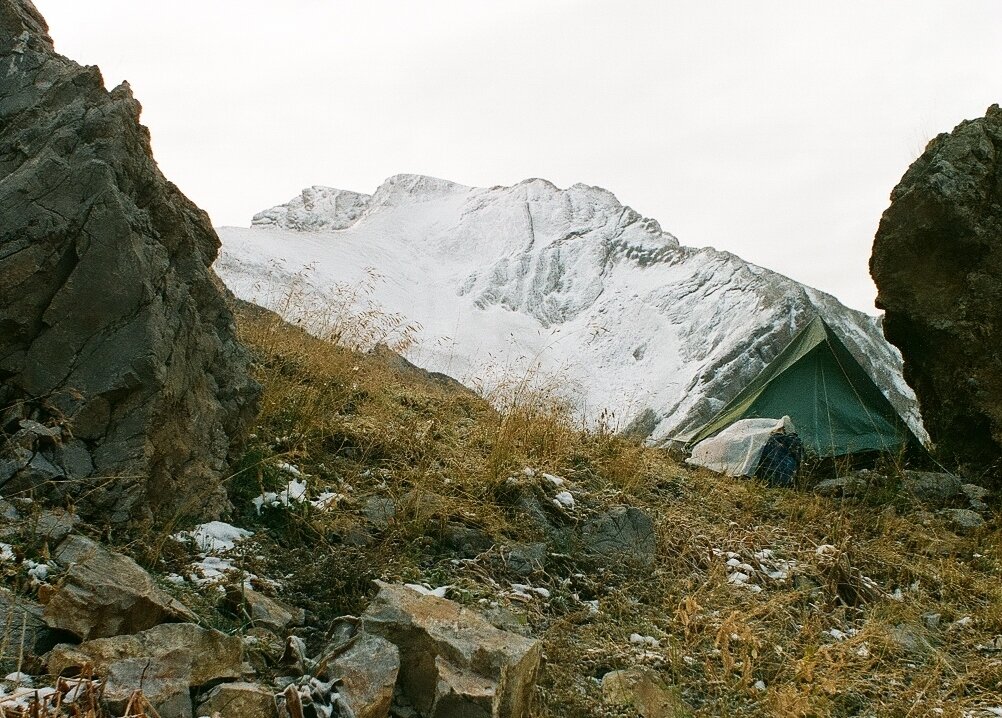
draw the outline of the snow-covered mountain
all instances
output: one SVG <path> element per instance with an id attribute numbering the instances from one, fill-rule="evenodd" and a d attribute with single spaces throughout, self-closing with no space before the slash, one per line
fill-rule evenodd
<path id="1" fill-rule="evenodd" d="M 369 287 L 373 268 L 383 279 L 355 298 L 420 324 L 417 342 L 405 351 L 408 359 L 424 368 L 449 374 L 468 384 L 488 387 L 507 378 L 530 375 L 555 381 L 590 420 L 612 413 L 620 429 L 631 424 L 658 443 L 703 424 L 790 341 L 795 332 L 819 313 L 878 380 L 920 437 L 924 435 L 913 394 L 902 378 L 900 354 L 884 340 L 878 319 L 845 307 L 833 297 L 722 251 L 684 247 L 654 220 L 641 216 L 604 189 L 578 184 L 562 191 L 545 180 L 531 179 L 510 187 L 474 188 L 424 176 L 399 175 L 386 180 L 372 196 L 319 186 L 306 189 L 298 198 L 255 215 L 251 228 L 219 228 L 223 248 L 215 269 L 237 296 L 292 315 L 295 308 L 284 302 L 283 288 L 307 276 L 315 287 Z"/>

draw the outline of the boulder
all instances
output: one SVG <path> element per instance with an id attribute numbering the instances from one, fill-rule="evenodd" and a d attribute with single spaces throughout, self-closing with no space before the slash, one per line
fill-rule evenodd
<path id="1" fill-rule="evenodd" d="M 107 637 L 144 630 L 168 621 L 197 621 L 191 611 L 156 586 L 151 576 L 130 558 L 114 552 L 83 536 L 71 535 L 57 546 L 54 558 L 68 569 L 61 583 L 50 596 L 44 611 L 45 621 L 54 628 L 71 632 L 82 640 Z"/>
<path id="2" fill-rule="evenodd" d="M 950 474 L 943 473 L 909 470 L 904 470 L 901 487 L 904 494 L 910 498 L 928 504 L 942 506 L 947 504 L 962 493 L 962 483 L 958 478 Z"/>
<path id="3" fill-rule="evenodd" d="M 653 563 L 656 550 L 656 538 L 653 522 L 649 516 L 638 508 L 625 506 L 616 506 L 587 521 L 582 528 L 582 538 L 585 551 L 591 555 L 607 559 L 624 560 L 647 564 Z"/>
<path id="4" fill-rule="evenodd" d="M 819 495 L 831 498 L 859 498 L 865 495 L 870 487 L 867 480 L 856 475 L 849 475 L 832 479 L 823 480 L 813 487 L 813 492 Z"/>
<path id="5" fill-rule="evenodd" d="M 468 716 L 472 718 L 520 718 L 529 715 L 531 698 L 540 666 L 541 644 L 537 641 L 496 629 L 475 613 L 451 601 L 421 594 L 404 587 L 377 582 L 380 591 L 361 618 L 364 632 L 379 635 L 394 644 L 400 652 L 399 692 L 425 718 L 446 718 L 452 716 Z"/>
<path id="6" fill-rule="evenodd" d="M 333 660 L 328 671 L 328 678 L 337 682 L 338 705 L 355 718 L 384 718 L 388 717 L 400 666 L 400 653 L 396 646 L 380 637 L 363 633 L 352 639 L 350 646 Z"/>
<path id="7" fill-rule="evenodd" d="M 139 123 L 140 107 L 126 82 L 109 92 L 97 67 L 83 67 L 55 53 L 43 19 L 29 0 L 0 0 L 0 169 L 0 205 L 5 211 L 0 237 L 0 405 L 5 408 L 0 419 L 0 480 L 5 494 L 29 490 L 62 501 L 70 498 L 84 517 L 114 523 L 165 513 L 212 517 L 228 506 L 221 481 L 255 411 L 259 388 L 248 376 L 249 355 L 237 340 L 225 290 L 210 268 L 220 244 L 207 216 L 162 175 L 152 156 L 149 131 Z"/>
<path id="8" fill-rule="evenodd" d="M 0 671 L 4 676 L 19 670 L 30 673 L 42 664 L 41 656 L 62 639 L 59 633 L 49 628 L 42 619 L 43 607 L 28 598 L 16 594 L 5 588 L 0 588 L 0 659 Z"/>
<path id="9" fill-rule="evenodd" d="M 28 525 L 33 534 L 37 537 L 47 542 L 50 546 L 58 544 L 64 540 L 72 531 L 78 522 L 77 516 L 63 509 L 58 508 L 51 510 L 42 510 L 33 521 L 29 519 Z"/>
<path id="10" fill-rule="evenodd" d="M 980 514 L 973 510 L 960 508 L 948 508 L 939 511 L 937 515 L 944 519 L 949 528 L 958 533 L 963 534 L 968 533 L 982 527 L 986 524 L 985 520 Z"/>
<path id="11" fill-rule="evenodd" d="M 101 693 L 102 702 L 112 715 L 127 715 L 126 710 L 138 690 L 142 690 L 142 696 L 161 718 L 193 718 L 192 704 L 187 676 L 185 670 L 189 659 L 181 653 L 176 652 L 155 659 L 145 658 L 127 658 L 113 662 L 107 668 Z"/>
<path id="12" fill-rule="evenodd" d="M 969 506 L 972 510 L 985 512 L 990 509 L 986 502 L 990 492 L 982 486 L 968 483 L 961 486 L 961 490 L 968 502 Z"/>
<path id="13" fill-rule="evenodd" d="M 604 702 L 611 705 L 631 709 L 644 718 L 681 718 L 692 715 L 691 710 L 680 697 L 677 690 L 671 687 L 654 671 L 647 669 L 628 669 L 612 671 L 604 675 L 601 683 Z"/>
<path id="14" fill-rule="evenodd" d="M 918 397 L 924 421 L 942 461 L 992 473 L 997 486 L 1002 477 L 1002 355 L 997 348 L 1002 344 L 1002 109 L 993 104 L 983 118 L 963 122 L 950 133 L 937 135 L 909 168 L 891 194 L 891 204 L 883 214 L 874 242 L 870 270 L 878 289 L 877 306 L 885 311 L 883 326 L 887 339 L 899 348 L 903 357 L 905 377 Z"/>
<path id="15" fill-rule="evenodd" d="M 71 674 L 88 664 L 98 677 L 108 675 L 112 666 L 120 661 L 138 659 L 169 668 L 174 676 L 187 682 L 188 686 L 202 686 L 216 681 L 240 679 L 243 670 L 242 642 L 239 636 L 229 636 L 218 631 L 186 623 L 163 624 L 139 633 L 91 640 L 77 645 L 59 644 L 50 651 L 48 658 L 48 672 L 53 675 Z M 127 666 L 116 674 L 120 677 L 127 675 Z"/>
<path id="16" fill-rule="evenodd" d="M 220 684 L 212 689 L 202 699 L 197 708 L 196 715 L 201 716 L 218 716 L 222 718 L 279 718 L 274 694 L 256 683 L 242 682 Z"/>
<path id="17" fill-rule="evenodd" d="M 305 613 L 303 609 L 293 607 L 281 601 L 269 597 L 256 591 L 237 586 L 231 586 L 227 589 L 226 600 L 230 608 L 246 619 L 254 626 L 259 627 L 278 633 L 282 633 L 291 626 L 301 626 L 305 620 Z"/>

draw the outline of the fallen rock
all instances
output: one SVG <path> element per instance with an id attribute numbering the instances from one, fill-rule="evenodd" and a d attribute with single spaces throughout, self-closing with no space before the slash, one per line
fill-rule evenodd
<path id="1" fill-rule="evenodd" d="M 951 474 L 910 470 L 904 470 L 902 481 L 902 492 L 911 498 L 927 504 L 942 506 L 948 503 L 962 493 L 962 481 Z"/>
<path id="2" fill-rule="evenodd" d="M 255 412 L 259 388 L 248 376 L 249 353 L 238 343 L 223 287 L 210 268 L 220 244 L 208 217 L 162 175 L 152 155 L 148 130 L 138 122 L 141 109 L 126 82 L 109 92 L 97 67 L 81 66 L 55 52 L 45 22 L 29 0 L 0 0 L 0 129 L 0 204 L 5 211 L 0 253 L 0 407 L 5 407 L 0 444 L 5 494 L 27 490 L 56 500 L 73 499 L 82 515 L 117 524 L 161 512 L 213 517 L 228 505 L 221 481 Z M 25 427 L 14 420 L 33 421 L 16 443 L 7 442 Z"/>
<path id="3" fill-rule="evenodd" d="M 971 501 L 984 501 L 988 496 L 990 492 L 985 487 L 970 483 L 966 483 L 961 486 L 961 489 L 965 496 Z"/>
<path id="4" fill-rule="evenodd" d="M 23 596 L 17 595 L 5 588 L 0 588 L 0 671 L 5 675 L 18 671 L 31 672 L 43 665 L 41 657 L 63 638 L 60 634 L 47 626 L 42 617 L 43 607 L 35 602 Z"/>
<path id="5" fill-rule="evenodd" d="M 383 638 L 363 633 L 354 638 L 349 648 L 335 658 L 328 671 L 328 679 L 337 681 L 339 706 L 355 718 L 384 718 L 388 716 L 400 667 L 400 653 L 397 647 Z"/>
<path id="6" fill-rule="evenodd" d="M 51 510 L 43 510 L 33 522 L 29 521 L 29 525 L 35 536 L 46 541 L 51 545 L 55 545 L 63 541 L 72 531 L 80 519 L 76 515 L 63 509 L 55 509 Z"/>
<path id="7" fill-rule="evenodd" d="M 369 496 L 365 501 L 362 508 L 362 511 L 366 519 L 376 530 L 383 531 L 387 529 L 390 523 L 394 518 L 397 512 L 396 503 L 389 497 Z"/>
<path id="8" fill-rule="evenodd" d="M 632 709 L 643 718 L 679 718 L 692 715 L 691 710 L 680 697 L 678 690 L 666 684 L 657 673 L 648 669 L 613 670 L 602 677 L 602 690 L 604 702 L 611 705 Z"/>
<path id="9" fill-rule="evenodd" d="M 815 494 L 831 498 L 859 498 L 865 495 L 869 488 L 869 482 L 858 476 L 851 475 L 822 481 L 812 488 Z"/>
<path id="10" fill-rule="evenodd" d="M 888 639 L 892 645 L 905 655 L 919 657 L 927 655 L 932 651 L 933 647 L 925 634 L 919 627 L 905 623 L 901 623 L 890 628 L 888 632 Z"/>
<path id="11" fill-rule="evenodd" d="M 534 572 L 545 568 L 548 556 L 548 544 L 541 542 L 525 544 L 516 544 L 511 547 L 507 557 L 507 562 L 510 568 L 517 574 L 521 576 L 528 576 Z"/>
<path id="12" fill-rule="evenodd" d="M 428 718 L 446 718 L 452 716 L 482 716 L 490 718 L 521 718 L 529 715 L 531 699 L 540 665 L 541 644 L 537 641 L 496 629 L 475 613 L 451 601 L 417 593 L 404 587 L 377 582 L 380 591 L 361 618 L 364 632 L 379 635 L 394 644 L 400 652 L 400 669 L 398 689 L 420 714 Z"/>
<path id="13" fill-rule="evenodd" d="M 189 659 L 183 655 L 167 655 L 156 659 L 146 658 L 127 658 L 113 662 L 108 666 L 101 692 L 102 702 L 112 715 L 124 715 L 137 690 L 142 690 L 143 697 L 161 718 L 193 718 L 193 712 L 188 680 L 183 669 Z"/>
<path id="14" fill-rule="evenodd" d="M 219 716 L 219 718 L 278 718 L 278 711 L 273 693 L 257 684 L 246 682 L 223 683 L 208 692 L 197 706 L 197 716 Z"/>
<path id="15" fill-rule="evenodd" d="M 242 642 L 239 636 L 228 636 L 214 629 L 205 629 L 191 623 L 175 623 L 160 625 L 140 633 L 90 640 L 78 645 L 60 644 L 54 647 L 48 657 L 48 672 L 53 675 L 65 675 L 77 671 L 88 663 L 98 676 L 107 675 L 112 665 L 122 660 L 137 659 L 149 660 L 169 667 L 175 676 L 187 681 L 188 686 L 201 686 L 215 681 L 240 679 L 243 670 Z"/>
<path id="16" fill-rule="evenodd" d="M 969 509 L 955 508 L 942 509 L 936 514 L 945 520 L 949 528 L 960 534 L 967 533 L 982 527 L 986 524 L 985 519 L 977 512 Z"/>
<path id="17" fill-rule="evenodd" d="M 886 338 L 900 349 L 904 360 L 904 375 L 918 397 L 925 425 L 942 461 L 993 472 L 997 483 L 1002 477 L 1002 354 L 997 350 L 1002 343 L 1002 181 L 1002 109 L 993 104 L 983 118 L 962 122 L 950 133 L 937 135 L 909 168 L 891 194 L 891 204 L 883 214 L 874 242 L 869 270 L 878 288 L 877 306 L 885 311 L 883 326 Z"/>
<path id="18" fill-rule="evenodd" d="M 646 513 L 634 507 L 615 506 L 585 523 L 582 529 L 582 538 L 586 552 L 603 558 L 628 560 L 646 564 L 654 563 L 656 548 L 656 537 L 652 520 Z"/>
<path id="19" fill-rule="evenodd" d="M 976 511 L 988 511 L 989 507 L 985 501 L 990 493 L 986 488 L 975 484 L 962 484 L 961 490 L 968 501 L 970 508 Z"/>
<path id="20" fill-rule="evenodd" d="M 290 627 L 303 625 L 305 618 L 305 613 L 303 609 L 293 607 L 281 601 L 269 597 L 256 591 L 238 586 L 230 586 L 227 590 L 226 599 L 230 608 L 248 620 L 254 626 L 261 627 L 276 633 L 282 633 Z"/>
<path id="21" fill-rule="evenodd" d="M 141 631 L 167 621 L 197 621 L 192 612 L 156 586 L 151 576 L 130 558 L 114 552 L 83 536 L 71 535 L 58 545 L 54 558 L 68 569 L 62 582 L 50 597 L 44 611 L 44 617 L 49 626 L 71 632 L 82 640 L 113 636 Z"/>

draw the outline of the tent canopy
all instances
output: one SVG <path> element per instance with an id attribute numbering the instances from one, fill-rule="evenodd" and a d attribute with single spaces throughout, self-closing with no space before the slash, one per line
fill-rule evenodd
<path id="1" fill-rule="evenodd" d="M 897 452 L 909 446 L 923 446 L 893 406 L 832 330 L 820 317 L 815 317 L 761 373 L 718 412 L 710 422 L 686 438 L 687 445 L 691 446 L 741 419 L 790 417 L 804 445 L 818 456 L 835 456 L 872 451 Z"/>

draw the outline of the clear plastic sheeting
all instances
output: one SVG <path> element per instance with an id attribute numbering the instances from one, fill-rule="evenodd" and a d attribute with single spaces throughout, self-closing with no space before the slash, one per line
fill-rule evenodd
<path id="1" fill-rule="evenodd" d="M 696 444 L 687 463 L 730 476 L 753 476 L 758 466 L 762 452 L 772 435 L 777 432 L 794 433 L 795 429 L 789 416 L 785 416 L 781 419 L 762 418 L 744 419 L 735 422 L 716 435 L 708 438 Z"/>

